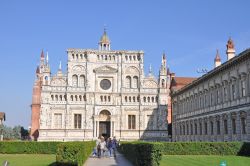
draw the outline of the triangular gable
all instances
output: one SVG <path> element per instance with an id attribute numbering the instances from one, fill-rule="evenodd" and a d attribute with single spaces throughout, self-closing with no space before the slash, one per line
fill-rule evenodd
<path id="1" fill-rule="evenodd" d="M 117 71 L 118 70 L 109 66 L 105 65 L 106 66 L 102 66 L 94 69 L 93 71 L 96 73 L 116 73 Z"/>

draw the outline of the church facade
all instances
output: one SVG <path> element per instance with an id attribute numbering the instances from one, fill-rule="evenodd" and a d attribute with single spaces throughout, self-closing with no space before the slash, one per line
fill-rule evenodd
<path id="1" fill-rule="evenodd" d="M 169 71 L 166 66 L 166 58 L 163 53 L 161 66 L 158 78 L 154 76 L 151 68 L 148 75 L 145 75 L 144 68 L 144 51 L 111 50 L 111 44 L 109 39 L 105 30 L 100 40 L 98 49 L 77 49 L 73 48 L 67 50 L 68 63 L 67 64 L 67 72 L 63 73 L 60 65 L 57 73 L 52 76 L 51 73 L 49 63 L 43 52 L 41 53 L 40 62 L 36 72 L 37 78 L 33 88 L 32 107 L 32 115 L 31 134 L 34 139 L 40 141 L 63 141 L 92 140 L 102 135 L 107 137 L 114 136 L 122 140 L 168 140 L 167 106 L 169 98 L 169 92 L 170 76 Z"/>

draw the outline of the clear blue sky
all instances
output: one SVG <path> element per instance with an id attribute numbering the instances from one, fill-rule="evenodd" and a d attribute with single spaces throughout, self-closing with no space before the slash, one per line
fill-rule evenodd
<path id="1" fill-rule="evenodd" d="M 30 125 L 31 111 L 30 106 L 31 102 L 32 88 L 35 77 L 35 72 L 36 66 L 39 60 L 41 49 L 49 50 L 51 68 L 53 73 L 57 70 L 59 61 L 62 60 L 64 72 L 65 71 L 67 58 L 66 53 L 66 48 L 97 48 L 97 44 L 103 31 L 104 24 L 107 25 L 108 34 L 112 42 L 112 49 L 145 50 L 145 71 L 148 71 L 148 67 L 150 62 L 156 75 L 160 65 L 162 52 L 165 51 L 167 56 L 167 62 L 173 72 L 178 76 L 200 76 L 196 72 L 196 68 L 203 68 L 212 69 L 213 65 L 213 61 L 217 47 L 224 62 L 225 60 L 225 45 L 230 35 L 235 42 L 237 54 L 238 53 L 250 47 L 250 15 L 249 11 L 250 1 L 238 0 L 211 0 L 207 1 L 191 0 L 187 1 L 183 0 L 168 1 L 164 0 L 93 0 L 89 1 L 77 0 L 42 0 L 38 1 L 30 0 L 1 0 L 0 5 L 0 73 L 1 77 L 0 86 L 0 112 L 6 112 L 7 116 L 6 124 L 11 126 L 18 125 L 22 125 L 26 128 Z"/>

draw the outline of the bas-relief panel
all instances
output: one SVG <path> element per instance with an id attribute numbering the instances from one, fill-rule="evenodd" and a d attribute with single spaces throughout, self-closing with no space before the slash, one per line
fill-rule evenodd
<path id="1" fill-rule="evenodd" d="M 51 85 L 54 86 L 66 86 L 66 81 L 64 79 L 60 78 L 52 78 Z"/>

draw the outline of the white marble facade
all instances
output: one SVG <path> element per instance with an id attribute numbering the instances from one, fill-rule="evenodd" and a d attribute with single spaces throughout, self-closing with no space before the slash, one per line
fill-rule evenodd
<path id="1" fill-rule="evenodd" d="M 67 50 L 68 61 L 66 74 L 61 71 L 61 64 L 56 75 L 51 76 L 48 61 L 42 58 L 38 77 L 42 78 L 41 106 L 40 115 L 40 124 L 38 141 L 62 141 L 85 140 L 91 140 L 96 138 L 101 135 L 110 136 L 115 136 L 119 139 L 124 140 L 136 140 L 140 139 L 147 140 L 168 140 L 167 121 L 167 105 L 169 94 L 169 88 L 170 77 L 166 68 L 166 59 L 164 54 L 158 78 L 155 78 L 151 71 L 147 77 L 144 72 L 144 51 L 119 51 L 111 50 L 109 40 L 105 30 L 99 44 L 99 49 L 76 49 L 72 48 Z"/>

